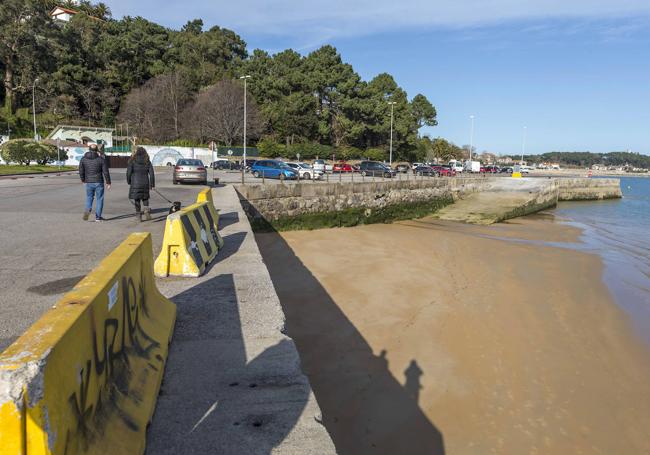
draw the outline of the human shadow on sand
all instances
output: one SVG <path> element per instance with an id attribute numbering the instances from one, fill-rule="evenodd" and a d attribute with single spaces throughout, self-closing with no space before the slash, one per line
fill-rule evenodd
<path id="1" fill-rule="evenodd" d="M 405 372 L 406 381 L 404 387 L 389 371 L 385 350 L 376 356 L 367 341 L 341 310 L 320 283 L 302 263 L 279 234 L 275 233 L 256 234 L 256 239 L 282 305 L 287 321 L 287 334 L 294 339 L 300 355 L 303 368 L 309 379 L 323 414 L 323 421 L 335 443 L 338 453 L 354 455 L 370 453 L 393 454 L 445 454 L 442 434 L 420 409 L 418 403 L 423 373 L 416 361 L 412 360 Z"/>

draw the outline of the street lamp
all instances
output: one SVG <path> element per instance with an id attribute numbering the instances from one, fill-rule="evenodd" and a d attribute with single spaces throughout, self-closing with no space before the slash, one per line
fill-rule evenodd
<path id="1" fill-rule="evenodd" d="M 469 160 L 472 161 L 473 142 L 474 128 L 474 120 L 475 116 L 474 115 L 470 115 L 471 122 L 470 141 Z"/>
<path id="2" fill-rule="evenodd" d="M 243 144 L 244 148 L 243 155 L 242 180 L 242 184 L 246 183 L 245 182 L 245 177 L 247 150 L 246 136 L 247 130 L 247 79 L 251 78 L 250 74 L 239 77 L 244 80 L 244 123 L 243 140 Z"/>
<path id="3" fill-rule="evenodd" d="M 521 165 L 525 164 L 524 163 L 524 157 L 526 146 L 527 127 L 525 125 L 523 128 L 523 139 L 522 146 Z"/>
<path id="4" fill-rule="evenodd" d="M 37 128 L 36 124 L 35 105 L 35 88 L 36 84 L 39 80 L 39 78 L 36 78 L 33 82 L 33 89 L 32 93 L 33 97 L 33 119 L 34 139 L 35 141 L 38 140 Z"/>
<path id="5" fill-rule="evenodd" d="M 392 163 L 393 141 L 393 120 L 394 116 L 393 116 L 395 101 L 391 101 L 387 103 L 391 106 L 390 128 L 390 137 L 389 158 L 389 164 L 392 169 Z"/>

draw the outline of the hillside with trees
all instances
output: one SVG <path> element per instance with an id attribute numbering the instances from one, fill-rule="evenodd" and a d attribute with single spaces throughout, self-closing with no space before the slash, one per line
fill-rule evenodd
<path id="1" fill-rule="evenodd" d="M 538 155 L 525 155 L 524 160 L 529 163 L 558 163 L 564 166 L 571 167 L 586 168 L 595 165 L 618 167 L 628 166 L 634 168 L 641 168 L 650 169 L 650 156 L 632 152 L 613 152 L 605 153 L 583 152 L 550 152 Z M 520 155 L 512 155 L 511 158 L 516 161 L 520 160 Z"/>
<path id="2" fill-rule="evenodd" d="M 362 80 L 351 64 L 344 62 L 334 47 L 326 45 L 304 56 L 290 49 L 273 55 L 258 48 L 249 53 L 245 42 L 234 32 L 217 26 L 206 28 L 201 20 L 192 20 L 179 30 L 173 30 L 139 17 L 112 18 L 109 8 L 103 4 L 56 2 L 49 0 L 4 0 L 0 6 L 0 69 L 4 76 L 4 89 L 0 94 L 3 109 L 0 119 L 0 133 L 10 126 L 14 136 L 31 136 L 32 90 L 35 94 L 35 108 L 42 135 L 58 123 L 86 124 L 100 126 L 128 125 L 129 134 L 136 136 L 140 142 L 202 144 L 213 141 L 223 145 L 241 144 L 243 136 L 243 83 L 238 77 L 248 74 L 248 139 L 280 154 L 292 149 L 324 154 L 337 153 L 342 156 L 387 156 L 390 133 L 391 101 L 394 109 L 393 147 L 395 159 L 422 159 L 440 149 L 440 141 L 418 138 L 420 127 L 437 125 L 437 109 L 420 93 L 410 98 L 389 73 L 380 74 L 369 81 Z M 78 11 L 68 22 L 52 19 L 48 13 L 58 5 Z M 452 155 L 460 149 L 445 142 Z"/>

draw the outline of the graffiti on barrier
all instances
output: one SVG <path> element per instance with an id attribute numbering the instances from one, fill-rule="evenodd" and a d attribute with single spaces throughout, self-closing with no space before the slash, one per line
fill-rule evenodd
<path id="1" fill-rule="evenodd" d="M 142 274 L 137 285 L 132 277 L 121 277 L 121 309 L 118 303 L 114 309 L 115 317 L 106 317 L 97 330 L 94 313 L 91 311 L 92 358 L 86 360 L 78 372 L 78 388 L 69 396 L 69 403 L 76 421 L 76 426 L 67 430 L 64 453 L 73 453 L 80 450 L 84 452 L 101 433 L 109 418 L 117 416 L 132 432 L 141 430 L 135 419 L 130 416 L 124 403 L 128 399 L 137 405 L 142 398 L 142 392 L 138 386 L 144 382 L 134 377 L 133 361 L 136 357 L 145 360 L 149 368 L 157 371 L 163 367 L 163 357 L 155 352 L 160 347 L 160 343 L 147 334 L 142 325 L 142 318 L 148 316 L 147 299 L 144 277 Z"/>

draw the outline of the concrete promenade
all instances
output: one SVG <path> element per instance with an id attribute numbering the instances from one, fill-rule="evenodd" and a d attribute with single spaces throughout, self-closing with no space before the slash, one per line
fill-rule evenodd
<path id="1" fill-rule="evenodd" d="M 292 341 L 282 334 L 284 318 L 267 271 L 232 186 L 214 188 L 215 204 L 221 211 L 220 228 L 226 244 L 203 278 L 197 279 L 157 279 L 159 288 L 178 305 L 178 318 L 158 407 L 148 437 L 149 453 L 287 453 L 334 453 L 333 445 L 325 428 L 314 419 L 320 412 L 307 379 L 302 373 L 297 352 Z M 129 202 L 124 169 L 111 169 L 113 185 L 107 193 L 104 215 L 106 223 L 83 222 L 84 191 L 77 174 L 0 180 L 0 338 L 0 351 L 4 349 L 21 334 L 132 232 L 152 232 L 154 258 L 159 253 L 169 203 L 152 193 L 153 222 L 139 223 Z M 202 185 L 171 185 L 171 169 L 156 169 L 158 189 L 170 199 L 180 200 L 185 207 L 194 202 Z"/>
<path id="2" fill-rule="evenodd" d="M 161 393 L 149 434 L 147 454 L 207 453 L 234 454 L 323 454 L 336 453 L 333 444 L 324 426 L 319 423 L 320 411 L 308 381 L 301 369 L 299 357 L 293 341 L 283 334 L 285 319 L 278 298 L 250 227 L 232 185 L 213 189 L 215 204 L 221 211 L 220 224 L 225 246 L 205 275 L 197 279 L 170 278 L 158 280 L 158 287 L 178 305 L 177 322 Z"/>

